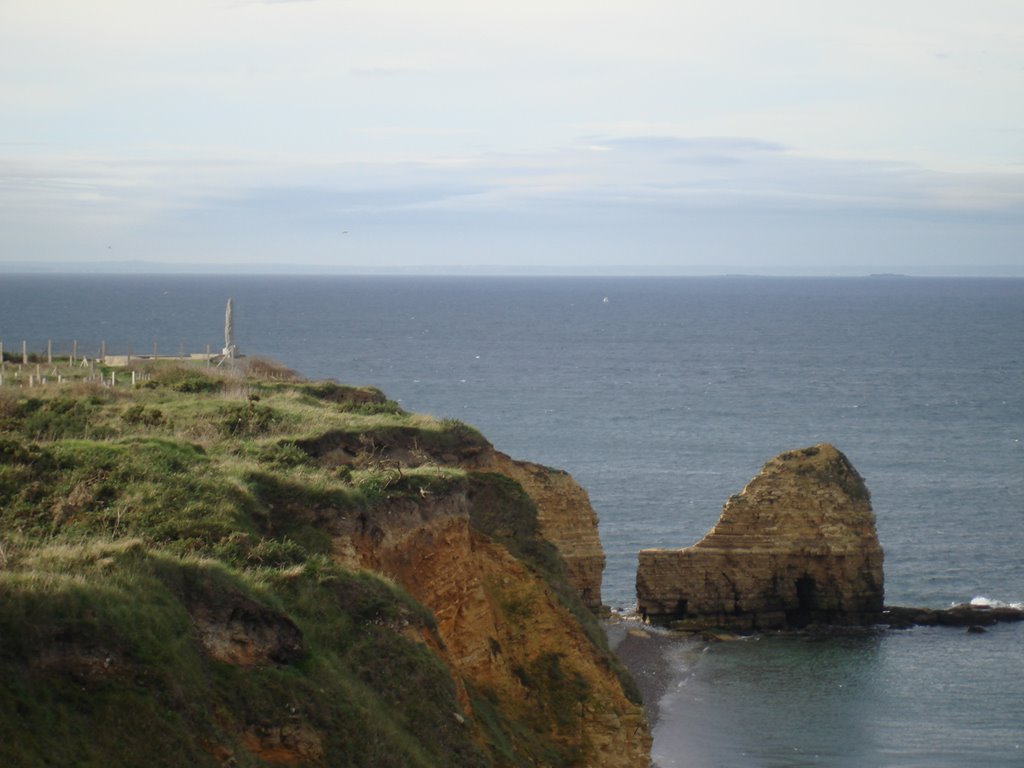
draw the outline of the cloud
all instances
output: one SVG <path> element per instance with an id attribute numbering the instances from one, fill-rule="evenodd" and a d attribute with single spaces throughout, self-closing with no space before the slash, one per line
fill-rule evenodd
<path id="1" fill-rule="evenodd" d="M 610 138 L 603 140 L 602 144 L 629 150 L 664 152 L 678 151 L 690 153 L 725 152 L 783 152 L 788 148 L 780 143 L 745 137 L 701 137 L 683 138 L 667 136 L 634 136 L 626 138 Z"/>
<path id="2" fill-rule="evenodd" d="M 102 254 L 109 242 L 121 243 L 118 252 L 138 258 L 157 254 L 171 261 L 210 258 L 230 262 L 300 253 L 311 263 L 351 259 L 358 263 L 415 265 L 444 258 L 479 264 L 513 263 L 542 270 L 554 265 L 626 270 L 642 255 L 659 270 L 685 270 L 685 264 L 733 264 L 727 271 L 763 271 L 757 263 L 787 263 L 817 269 L 814 253 L 874 266 L 869 271 L 915 271 L 898 260 L 938 253 L 979 253 L 1004 270 L 1017 261 L 1024 228 L 1024 173 L 949 173 L 905 163 L 843 160 L 803 154 L 774 142 L 742 137 L 587 136 L 567 146 L 542 152 L 445 155 L 356 162 L 329 156 L 268 156 L 211 152 L 190 157 L 161 154 L 150 157 L 55 155 L 0 158 L 0 251 L 8 258 L 68 258 L 68 254 Z M 353 232 L 339 243 L 341 231 Z"/>
<path id="3" fill-rule="evenodd" d="M 352 75 L 359 77 L 393 77 L 408 74 L 417 70 L 411 68 L 394 66 L 395 67 L 383 66 L 373 66 L 371 67 L 361 67 L 353 68 L 349 70 Z"/>
<path id="4" fill-rule="evenodd" d="M 1024 174 L 1018 171 L 959 173 L 933 170 L 906 163 L 844 160 L 802 154 L 777 143 L 751 137 L 584 137 L 572 146 L 536 153 L 482 153 L 357 162 L 323 156 L 198 155 L 194 157 L 126 157 L 89 154 L 0 157 L 0 198 L 8 205 L 60 206 L 77 200 L 108 201 L 130 208 L 195 208 L 218 200 L 265 201 L 267 190 L 303 190 L 309 206 L 317 206 L 317 195 L 333 208 L 465 207 L 470 208 L 611 202 L 620 205 L 664 205 L 703 211 L 714 208 L 743 210 L 822 209 L 956 212 L 1011 212 L 1024 208 Z"/>

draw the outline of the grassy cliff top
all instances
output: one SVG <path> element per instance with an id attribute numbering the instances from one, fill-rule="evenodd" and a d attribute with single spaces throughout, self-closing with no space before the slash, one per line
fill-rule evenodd
<path id="1" fill-rule="evenodd" d="M 439 644 L 433 616 L 390 582 L 368 573 L 347 571 L 332 557 L 331 520 L 384 516 L 401 500 L 466 493 L 474 482 L 471 466 L 492 448 L 478 432 L 460 422 L 407 413 L 375 389 L 304 380 L 265 362 L 239 372 L 193 363 L 136 363 L 134 386 L 128 369 L 78 368 L 31 387 L 8 363 L 0 398 L 0 676 L 0 763 L 7 765 L 203 765 L 338 764 L 384 766 L 529 765 L 528 758 L 494 746 L 516 727 L 494 714 L 491 722 L 469 727 L 450 672 L 429 649 Z M 545 577 L 561 579 L 556 566 Z"/>

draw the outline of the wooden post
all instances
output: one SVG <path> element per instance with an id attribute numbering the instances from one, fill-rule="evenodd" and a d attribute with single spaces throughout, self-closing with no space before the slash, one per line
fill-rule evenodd
<path id="1" fill-rule="evenodd" d="M 131 376 L 131 381 L 133 388 L 136 384 L 136 371 L 132 369 Z"/>
<path id="2" fill-rule="evenodd" d="M 3 351 L 3 343 L 1 339 L 0 341 L 0 362 L 1 364 L 4 360 Z"/>
<path id="3" fill-rule="evenodd" d="M 28 362 L 27 342 L 23 339 L 22 346 L 22 364 L 27 366 Z"/>
<path id="4" fill-rule="evenodd" d="M 116 374 L 114 370 L 112 370 L 111 373 L 111 386 L 114 387 L 116 386 Z"/>
<path id="5" fill-rule="evenodd" d="M 73 340 L 72 349 L 71 359 L 70 361 L 73 366 L 77 357 L 77 340 Z"/>
<path id="6" fill-rule="evenodd" d="M 48 365 L 52 365 L 52 340 L 47 340 L 47 359 Z"/>
<path id="7" fill-rule="evenodd" d="M 205 349 L 206 363 L 208 367 L 211 364 L 210 359 L 210 346 L 211 345 L 207 344 Z"/>
<path id="8" fill-rule="evenodd" d="M 100 358 L 101 361 L 105 361 L 106 355 L 106 344 L 105 340 L 101 341 Z"/>

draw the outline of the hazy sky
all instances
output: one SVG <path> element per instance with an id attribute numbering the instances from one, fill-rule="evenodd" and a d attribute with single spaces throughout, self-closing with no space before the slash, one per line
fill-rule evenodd
<path id="1" fill-rule="evenodd" d="M 1024 2 L 1020 0 L 688 0 L 459 2 L 452 0 L 308 0 L 295 2 L 102 0 L 0 0 L 0 268 L 3 262 L 158 261 L 180 263 L 315 265 L 354 271 L 847 274 L 890 273 L 1024 275 Z"/>

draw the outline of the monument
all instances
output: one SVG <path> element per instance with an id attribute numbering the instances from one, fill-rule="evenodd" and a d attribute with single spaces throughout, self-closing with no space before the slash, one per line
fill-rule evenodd
<path id="1" fill-rule="evenodd" d="M 237 355 L 237 347 L 234 340 L 233 300 L 233 299 L 229 298 L 226 305 L 225 316 L 224 341 L 223 356 L 227 359 L 234 359 Z"/>

